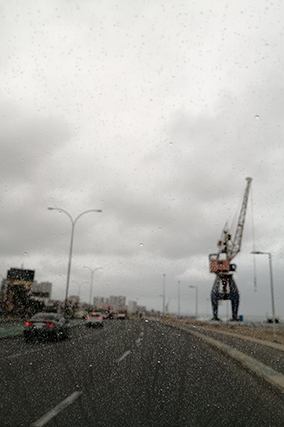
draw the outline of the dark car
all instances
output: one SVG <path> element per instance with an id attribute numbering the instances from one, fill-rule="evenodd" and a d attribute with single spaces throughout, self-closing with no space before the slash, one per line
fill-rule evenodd
<path id="1" fill-rule="evenodd" d="M 108 313 L 104 315 L 103 318 L 107 320 L 113 320 L 114 318 L 114 317 L 113 313 Z"/>
<path id="2" fill-rule="evenodd" d="M 25 324 L 24 330 L 23 334 L 26 342 L 30 341 L 43 340 L 57 340 L 69 337 L 69 322 L 61 315 L 57 313 L 37 313 L 28 320 Z"/>

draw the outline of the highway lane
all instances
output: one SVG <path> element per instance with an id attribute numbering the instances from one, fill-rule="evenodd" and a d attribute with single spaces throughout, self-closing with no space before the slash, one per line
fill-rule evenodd
<path id="1" fill-rule="evenodd" d="M 90 330 L 84 327 L 73 328 L 71 340 L 54 343 L 25 344 L 21 338 L 5 340 L 0 343 L 0 369 L 1 373 L 0 410 L 1 426 L 21 426 L 40 425 L 43 416 L 47 416 L 44 426 L 110 426 L 123 424 L 127 426 L 245 426 L 283 426 L 284 404 L 282 394 L 275 391 L 264 382 L 249 373 L 231 359 L 195 337 L 183 331 L 155 322 L 137 321 L 109 321 L 103 330 Z M 55 418 L 49 411 L 55 412 L 55 407 L 59 410 Z"/>

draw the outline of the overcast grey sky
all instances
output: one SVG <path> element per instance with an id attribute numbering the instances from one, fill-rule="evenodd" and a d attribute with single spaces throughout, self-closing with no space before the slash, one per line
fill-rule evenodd
<path id="1" fill-rule="evenodd" d="M 166 273 L 166 298 L 170 311 L 177 311 L 177 282 L 181 282 L 181 311 L 195 314 L 195 292 L 188 285 L 197 285 L 199 290 L 199 311 L 204 314 L 211 309 L 208 301 L 214 278 L 209 272 L 208 254 L 215 251 L 224 223 L 235 224 L 248 176 L 252 177 L 253 222 L 251 199 L 249 204 L 241 253 L 235 259 L 238 269 L 236 280 L 241 296 L 239 314 L 264 315 L 271 312 L 268 256 L 257 256 L 257 293 L 253 287 L 252 226 L 254 221 L 255 249 L 272 252 L 277 316 L 284 317 L 283 262 L 283 221 L 284 205 L 283 170 L 284 148 L 283 140 L 284 4 L 280 1 L 251 0 L 247 1 L 203 0 L 182 2 L 154 0 L 14 1 L 0 1 L 0 88 L 1 172 L 0 273 L 4 276 L 10 267 L 23 267 L 36 270 L 35 280 L 53 282 L 53 298 L 64 298 L 71 225 L 67 215 L 47 210 L 48 206 L 63 208 L 74 218 L 86 209 L 102 209 L 103 213 L 89 213 L 79 219 L 75 229 L 74 248 L 69 292 L 76 295 L 81 282 L 81 296 L 88 301 L 90 273 L 84 266 L 102 268 L 94 274 L 94 296 L 123 295 L 151 309 L 162 309 L 162 276 Z"/>

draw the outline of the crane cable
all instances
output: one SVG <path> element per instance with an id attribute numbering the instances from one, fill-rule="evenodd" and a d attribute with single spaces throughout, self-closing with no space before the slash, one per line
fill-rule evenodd
<path id="1" fill-rule="evenodd" d="M 252 222 L 252 234 L 253 246 L 252 251 L 255 252 L 255 241 L 254 226 L 254 222 L 253 205 L 253 198 L 252 187 L 251 190 L 251 208 L 252 216 L 251 214 Z M 253 256 L 253 265 L 254 283 L 254 290 L 256 293 L 257 289 L 257 284 L 256 267 L 256 262 L 255 253 Z"/>

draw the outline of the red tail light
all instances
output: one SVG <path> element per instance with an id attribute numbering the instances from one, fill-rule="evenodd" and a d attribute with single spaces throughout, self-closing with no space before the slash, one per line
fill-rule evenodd
<path id="1" fill-rule="evenodd" d="M 50 327 L 54 327 L 55 326 L 53 322 L 46 322 L 46 326 Z"/>
<path id="2" fill-rule="evenodd" d="M 26 321 L 25 326 L 32 326 L 32 322 L 28 321 Z"/>
<path id="3" fill-rule="evenodd" d="M 100 321 L 102 318 L 103 317 L 99 317 Z"/>
<path id="4" fill-rule="evenodd" d="M 89 320 L 89 316 L 87 316 L 87 320 Z"/>

